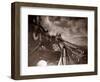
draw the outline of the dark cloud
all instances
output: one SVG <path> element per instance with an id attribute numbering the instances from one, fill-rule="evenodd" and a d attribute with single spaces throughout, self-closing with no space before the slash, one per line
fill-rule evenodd
<path id="1" fill-rule="evenodd" d="M 70 42 L 75 44 L 78 45 L 83 46 L 87 46 L 87 18 L 73 17 L 66 17 L 52 16 L 41 16 L 42 22 L 41 20 L 41 25 L 45 28 L 43 29 L 47 29 L 48 30 L 50 35 L 57 35 L 55 34 L 60 33 L 63 39 Z"/>

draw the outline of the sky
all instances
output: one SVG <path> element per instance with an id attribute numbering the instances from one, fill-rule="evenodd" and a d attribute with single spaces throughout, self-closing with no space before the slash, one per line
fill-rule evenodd
<path id="1" fill-rule="evenodd" d="M 87 30 L 87 18 L 82 18 L 76 17 L 78 18 L 74 17 L 64 17 L 50 16 L 41 16 L 42 21 L 41 24 L 44 28 L 45 29 L 47 29 L 48 30 L 50 35 L 54 35 L 54 37 L 57 33 L 60 34 L 61 34 L 61 36 L 65 41 L 69 41 L 71 43 L 81 46 L 87 46 L 87 33 L 88 35 Z"/>

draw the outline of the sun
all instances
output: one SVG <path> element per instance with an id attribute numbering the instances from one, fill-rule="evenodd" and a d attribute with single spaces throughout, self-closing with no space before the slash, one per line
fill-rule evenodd
<path id="1" fill-rule="evenodd" d="M 37 64 L 37 66 L 47 66 L 47 62 L 44 60 L 39 60 Z"/>

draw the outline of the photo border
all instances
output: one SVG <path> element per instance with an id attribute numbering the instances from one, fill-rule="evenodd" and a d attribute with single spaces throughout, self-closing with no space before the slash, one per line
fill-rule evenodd
<path id="1" fill-rule="evenodd" d="M 19 2 L 15 2 L 11 4 L 11 78 L 14 79 L 18 80 L 25 79 L 29 79 L 44 78 L 49 78 L 58 77 L 62 77 L 77 76 L 92 75 L 96 75 L 97 73 L 97 7 L 83 6 L 69 5 L 65 5 L 49 4 L 33 3 Z M 94 22 L 95 26 L 94 27 L 94 48 L 95 46 L 94 50 L 95 48 L 94 53 L 95 57 L 93 58 L 95 59 L 94 64 L 95 64 L 94 69 L 95 69 L 94 72 L 82 72 L 78 73 L 80 72 L 76 73 L 67 73 L 51 74 L 35 75 L 29 75 L 21 76 L 20 73 L 20 9 L 22 6 L 29 7 L 37 7 L 42 8 L 40 7 L 46 8 L 50 8 L 65 9 L 70 9 L 85 10 L 93 10 L 95 14 L 94 19 L 95 19 Z"/>

